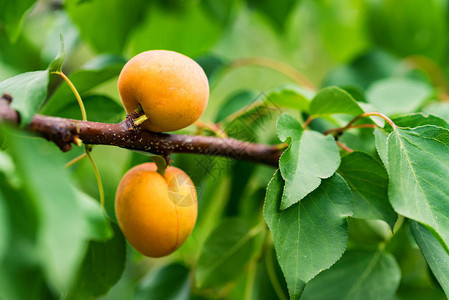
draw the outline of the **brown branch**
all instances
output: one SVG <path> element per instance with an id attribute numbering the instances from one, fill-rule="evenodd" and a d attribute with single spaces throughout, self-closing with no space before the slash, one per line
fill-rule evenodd
<path id="1" fill-rule="evenodd" d="M 133 150 L 138 150 L 160 155 L 167 156 L 172 153 L 192 153 L 219 156 L 265 164 L 274 166 L 278 166 L 278 161 L 282 151 L 277 147 L 245 142 L 230 138 L 222 138 L 203 136 L 167 134 L 149 132 L 133 125 L 131 116 L 120 123 L 112 124 L 83 121 L 39 115 L 35 115 L 27 129 L 42 136 L 58 145 L 62 151 L 69 151 L 77 137 L 87 144 L 94 144 L 111 145 Z M 20 118 L 18 113 L 10 107 L 8 102 L 3 96 L 0 100 L 0 122 L 5 121 L 16 125 L 20 123 Z"/>

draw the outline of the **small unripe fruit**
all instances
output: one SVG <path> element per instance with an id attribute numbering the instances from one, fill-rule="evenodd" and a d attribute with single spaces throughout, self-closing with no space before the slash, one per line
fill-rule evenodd
<path id="1" fill-rule="evenodd" d="M 143 128 L 156 132 L 164 132 L 182 129 L 194 123 L 201 115 L 205 109 L 209 98 L 209 89 L 208 80 L 202 68 L 193 60 L 188 57 L 176 52 L 164 50 L 153 50 L 140 53 L 127 62 L 121 71 L 118 81 L 118 88 L 125 110 L 129 113 L 135 110 L 140 104 L 148 119 L 141 124 Z"/>
<path id="2" fill-rule="evenodd" d="M 158 173 L 155 163 L 144 163 L 129 170 L 122 179 L 117 190 L 115 202 L 115 209 L 119 225 L 126 239 L 139 252 L 150 257 L 160 257 L 168 255 L 180 247 L 190 234 L 195 224 L 197 216 L 197 197 L 195 188 L 188 175 L 178 168 L 172 167 L 167 168 L 164 176 Z"/>

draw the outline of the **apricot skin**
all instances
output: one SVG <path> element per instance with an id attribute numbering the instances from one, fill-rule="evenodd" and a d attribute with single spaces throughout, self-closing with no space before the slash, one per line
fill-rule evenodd
<path id="1" fill-rule="evenodd" d="M 164 132 L 182 129 L 194 123 L 201 115 L 205 109 L 209 98 L 209 89 L 208 80 L 202 68 L 193 60 L 188 57 L 176 52 L 164 50 L 152 50 L 138 54 L 126 63 L 121 72 L 118 81 L 118 89 L 127 114 L 133 111 L 140 105 L 149 119 L 143 123 L 141 127 L 154 132 Z"/>
<path id="2" fill-rule="evenodd" d="M 116 215 L 121 229 L 128 242 L 138 251 L 144 255 L 151 257 L 160 257 L 168 255 L 180 247 L 190 234 L 195 224 L 197 216 L 197 195 L 193 184 L 189 177 L 180 169 L 173 167 L 167 167 L 164 177 L 156 172 L 157 168 L 154 163 L 144 163 L 129 170 L 122 179 L 117 190 L 115 202 Z"/>

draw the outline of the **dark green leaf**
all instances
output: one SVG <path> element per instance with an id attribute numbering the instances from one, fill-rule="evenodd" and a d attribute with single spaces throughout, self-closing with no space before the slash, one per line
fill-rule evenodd
<path id="1" fill-rule="evenodd" d="M 392 208 L 388 200 L 388 176 L 386 170 L 379 162 L 369 155 L 362 152 L 353 152 L 343 157 L 338 171 L 343 177 L 348 184 L 352 191 L 352 197 L 354 205 L 354 218 L 383 220 L 393 228 L 397 215 Z"/>
<path id="2" fill-rule="evenodd" d="M 6 203 L 0 189 L 0 264 L 1 264 L 8 249 L 9 239 L 9 233 L 10 235 L 9 227 L 10 223 L 9 222 L 8 209 L 6 205 Z"/>
<path id="3" fill-rule="evenodd" d="M 333 265 L 341 256 L 345 249 L 348 234 L 347 227 L 347 217 L 352 214 L 352 205 L 350 191 L 343 179 L 337 174 L 323 181 L 319 187 L 300 202 L 284 210 L 279 210 L 284 182 L 281 177 L 278 170 L 268 185 L 264 208 L 264 217 L 273 235 L 275 247 L 279 263 L 285 276 L 288 286 L 291 299 L 299 299 L 306 283 L 322 271 Z"/>
<path id="4" fill-rule="evenodd" d="M 32 7 L 36 0 L 16 0 L 14 1 L 0 1 L 0 23 L 5 29 L 8 34 L 11 41 L 16 41 L 20 33 L 21 26 L 23 17 L 28 10 Z"/>
<path id="5" fill-rule="evenodd" d="M 26 125 L 31 121 L 34 115 L 38 111 L 45 100 L 47 93 L 47 89 L 49 78 L 48 74 L 49 74 L 48 70 L 43 71 L 39 71 L 24 73 L 6 80 L 0 83 L 0 96 L 5 93 L 11 95 L 13 99 L 11 106 L 19 112 L 21 119 L 21 124 Z"/>
<path id="6" fill-rule="evenodd" d="M 299 2 L 298 0 L 283 0 L 274 2 L 269 0 L 248 0 L 252 6 L 266 15 L 279 30 L 284 29 L 286 21 L 288 17 L 294 8 L 295 4 Z"/>
<path id="7" fill-rule="evenodd" d="M 188 56 L 193 57 L 204 54 L 211 48 L 220 36 L 222 28 L 221 24 L 217 23 L 205 10 L 200 7 L 202 3 L 192 1 L 184 3 L 183 7 L 177 10 L 164 9 L 157 5 L 152 5 L 144 22 L 134 33 L 129 42 L 132 55 L 151 49 L 163 49 L 176 51 Z M 170 38 L 175 36 L 177 38 Z"/>
<path id="8" fill-rule="evenodd" d="M 123 59 L 115 56 L 108 55 L 98 57 L 86 65 L 80 70 L 73 73 L 68 76 L 79 92 L 82 95 L 91 89 L 108 80 L 120 74 L 120 72 L 125 62 Z M 51 96 L 42 111 L 43 114 L 50 115 L 56 115 L 62 112 L 66 107 L 76 103 L 76 99 L 68 85 L 63 81 Z"/>
<path id="9" fill-rule="evenodd" d="M 231 95 L 227 100 L 223 102 L 223 103 L 219 109 L 215 121 L 216 123 L 225 120 L 228 116 L 249 105 L 257 99 L 258 95 L 256 92 L 249 90 L 244 90 Z"/>
<path id="10" fill-rule="evenodd" d="M 330 177 L 337 169 L 340 163 L 340 157 L 338 149 L 333 136 L 325 136 L 315 131 L 303 131 L 301 125 L 291 116 L 285 114 L 278 117 L 277 130 L 278 135 L 281 141 L 286 141 L 290 136 L 289 146 L 283 153 L 280 159 L 280 171 L 286 183 L 284 189 L 281 205 L 281 209 L 287 208 L 301 200 L 320 185 L 322 179 Z"/>
<path id="11" fill-rule="evenodd" d="M 349 65 L 344 65 L 337 68 L 331 72 L 325 82 L 325 86 L 335 85 L 340 86 L 356 86 L 364 89 L 374 82 L 391 76 L 397 68 L 399 61 L 397 58 L 386 52 L 376 50 L 372 50 L 354 59 Z"/>
<path id="12" fill-rule="evenodd" d="M 150 273 L 144 278 L 142 280 L 137 288 L 136 294 L 133 300 L 158 299 L 169 299 L 186 300 L 190 299 L 190 289 L 189 269 L 178 263 L 172 263 L 155 270 Z"/>
<path id="13" fill-rule="evenodd" d="M 388 115 L 413 112 L 417 110 L 432 94 L 432 90 L 430 86 L 422 82 L 410 79 L 402 78 L 393 78 L 379 81 L 372 85 L 367 92 L 367 99 L 372 104 L 381 112 Z"/>
<path id="14" fill-rule="evenodd" d="M 196 273 L 196 283 L 200 288 L 219 287 L 236 280 L 255 253 L 256 239 L 262 231 L 260 227 L 256 227 L 252 229 L 241 219 L 230 219 L 224 221 L 216 228 L 211 232 L 204 245 L 199 258 Z"/>
<path id="15" fill-rule="evenodd" d="M 79 29 L 82 38 L 88 42 L 99 52 L 121 54 L 131 32 L 141 21 L 145 14 L 148 1 L 142 0 L 132 0 L 128 1 L 114 0 L 100 0 L 79 2 L 78 0 L 70 0 L 65 2 L 65 8 L 72 20 Z"/>
<path id="16" fill-rule="evenodd" d="M 123 106 L 119 104 L 114 100 L 104 95 L 91 95 L 83 97 L 83 101 L 88 119 L 97 122 L 114 123 L 123 120 L 125 113 Z M 73 97 L 71 102 L 64 101 L 65 105 L 59 109 L 51 109 L 51 115 L 54 116 L 80 120 L 82 117 L 78 102 Z M 46 113 L 50 110 L 49 106 Z"/>
<path id="17" fill-rule="evenodd" d="M 381 251 L 374 252 L 362 251 L 348 251 L 343 256 L 335 265 L 328 270 L 320 274 L 306 286 L 302 299 L 326 299 L 330 300 L 335 299 L 391 299 L 393 296 L 399 284 L 401 276 L 399 267 L 396 261 L 392 255 Z"/>
<path id="18" fill-rule="evenodd" d="M 388 154 L 389 194 L 390 201 L 395 211 L 404 216 L 429 226 L 440 236 L 447 250 L 449 243 L 449 187 L 447 180 L 449 173 L 449 130 L 431 125 L 427 125 L 411 129 L 404 129 L 396 128 L 388 138 Z"/>
<path id="19" fill-rule="evenodd" d="M 62 65 L 64 61 L 65 57 L 65 54 L 64 41 L 62 33 L 60 35 L 60 48 L 58 53 L 56 57 L 50 64 L 48 67 L 49 72 L 61 72 L 62 70 Z"/>
<path id="20" fill-rule="evenodd" d="M 315 96 L 312 101 L 310 105 L 310 114 L 313 115 L 340 114 L 358 115 L 364 113 L 364 111 L 359 105 L 352 97 L 349 93 L 342 89 L 337 87 L 328 87 L 319 91 Z"/>
<path id="21" fill-rule="evenodd" d="M 214 55 L 204 55 L 206 56 L 201 56 L 195 59 L 196 62 L 202 67 L 205 72 L 207 77 L 208 77 L 209 85 L 213 84 L 217 76 L 228 64 L 228 63 L 224 58 Z M 212 0 L 211 3 L 212 2 L 216 3 L 217 1 Z"/>
<path id="22" fill-rule="evenodd" d="M 427 228 L 420 224 L 416 222 L 411 221 L 410 226 L 411 230 L 420 249 L 431 269 L 433 273 L 448 297 L 449 297 L 449 275 L 448 271 L 449 267 L 449 254 L 441 244 L 432 234 Z"/>
<path id="23" fill-rule="evenodd" d="M 104 227 L 108 224 L 100 219 L 104 217 L 98 202 L 86 203 L 86 199 L 80 199 L 70 184 L 70 177 L 64 165 L 60 150 L 54 145 L 42 140 L 26 137 L 22 132 L 20 136 L 3 127 L 3 133 L 8 133 L 9 151 L 15 162 L 18 174 L 26 184 L 25 189 L 29 197 L 38 207 L 39 225 L 37 229 L 36 254 L 48 282 L 56 291 L 67 292 L 72 284 L 86 249 L 88 240 L 92 238 L 106 238 L 110 232 Z"/>
<path id="24" fill-rule="evenodd" d="M 121 276 L 125 267 L 126 255 L 126 242 L 120 230 L 117 225 L 113 224 L 114 234 L 113 238 L 105 242 L 98 242 L 92 241 L 90 242 L 75 283 L 67 298 L 70 299 L 89 299 L 94 297 L 98 297 L 105 294 L 111 287 L 117 283 Z"/>
<path id="25" fill-rule="evenodd" d="M 436 0 L 414 0 L 412 3 L 407 0 L 378 0 L 376 1 L 369 1 L 370 7 L 367 14 L 368 20 L 367 25 L 373 41 L 377 45 L 393 53 L 404 57 L 414 55 L 420 55 L 428 57 L 440 63 L 447 52 L 448 39 L 447 2 Z"/>

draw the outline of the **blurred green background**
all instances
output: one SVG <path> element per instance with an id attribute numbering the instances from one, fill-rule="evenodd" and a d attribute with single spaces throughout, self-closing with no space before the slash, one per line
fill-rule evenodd
<path id="1" fill-rule="evenodd" d="M 63 68 L 82 94 L 90 121 L 117 122 L 125 117 L 117 89 L 117 77 L 124 63 L 139 52 L 154 49 L 165 49 L 180 52 L 196 60 L 207 72 L 211 89 L 209 104 L 201 120 L 205 122 L 220 121 L 264 95 L 288 97 L 280 87 L 290 87 L 294 97 L 311 97 L 313 91 L 309 81 L 316 87 L 335 85 L 345 88 L 358 101 L 367 101 L 391 115 L 422 110 L 449 119 L 449 106 L 443 100 L 448 99 L 448 4 L 446 0 L 203 0 L 193 1 L 167 0 L 70 0 L 64 1 L 0 0 L 0 81 L 25 72 L 45 69 L 58 53 L 61 32 L 64 37 L 66 56 Z M 93 217 L 105 232 L 88 235 L 80 239 L 79 250 L 74 250 L 73 265 L 64 266 L 64 257 L 53 260 L 53 254 L 45 251 L 62 246 L 68 237 L 61 232 L 43 231 L 54 244 L 36 245 L 41 227 L 57 227 L 57 222 L 64 222 L 71 211 L 62 199 L 60 206 L 49 208 L 55 214 L 46 214 L 44 198 L 64 196 L 64 189 L 55 188 L 53 168 L 57 171 L 65 163 L 83 152 L 78 148 L 63 154 L 54 146 L 43 141 L 16 137 L 9 129 L 4 129 L 10 153 L 0 153 L 1 191 L 4 227 L 0 227 L 0 260 L 4 265 L 0 270 L 0 284 L 6 299 L 47 299 L 63 297 L 82 299 L 97 298 L 113 286 L 102 299 L 198 299 L 214 298 L 242 299 L 248 290 L 247 274 L 242 268 L 256 271 L 254 287 L 250 287 L 253 299 L 276 299 L 276 290 L 269 283 L 273 272 L 278 276 L 280 289 L 287 291 L 276 262 L 270 275 L 259 259 L 263 234 L 244 235 L 262 220 L 261 212 L 266 186 L 275 169 L 270 167 L 199 155 L 172 155 L 173 165 L 180 167 L 192 177 L 199 193 L 199 219 L 193 235 L 175 254 L 163 259 L 144 258 L 127 245 L 125 266 L 124 241 L 116 228 L 105 225 Z M 235 235 L 248 240 L 244 247 L 249 254 L 230 265 L 236 269 L 227 277 L 214 272 L 205 289 L 190 283 L 205 241 L 215 227 L 213 237 L 229 230 L 248 228 Z M 390 251 L 397 254 L 403 277 L 396 299 L 427 297 L 439 299 L 445 298 L 420 254 L 406 232 L 399 234 Z M 114 219 L 113 204 L 117 185 L 126 170 L 139 163 L 150 160 L 147 156 L 115 147 L 94 146 L 92 154 L 99 167 L 105 189 L 107 213 Z M 57 76 L 51 76 L 47 103 L 42 114 L 80 119 L 81 115 L 73 95 Z M 350 222 L 351 244 L 374 249 L 390 237 L 385 235 L 386 224 L 363 220 Z M 98 199 L 98 191 L 92 167 L 86 159 L 59 176 L 71 183 L 88 198 Z M 272 111 L 260 126 L 246 123 L 246 128 L 228 128 L 230 135 L 251 141 L 277 143 L 274 127 L 277 111 Z M 374 153 L 374 146 L 365 143 L 372 138 L 363 133 L 344 141 L 353 148 Z M 41 168 L 48 171 L 29 175 L 28 168 Z M 54 195 L 38 194 L 42 189 L 57 189 Z M 227 227 L 222 224 L 230 218 L 240 219 Z M 11 200 L 29 198 L 37 198 L 31 203 Z M 30 182 L 41 176 L 40 188 Z M 181 133 L 196 133 L 196 128 L 192 126 Z M 69 279 L 58 278 L 67 273 L 77 273 Z M 113 231 L 117 232 L 114 239 L 103 242 Z M 274 256 L 270 247 L 263 255 Z M 41 220 L 54 217 L 54 223 Z M 63 267 L 44 267 L 60 263 Z M 66 290 L 74 284 L 76 292 Z M 19 262 L 11 259 L 16 252 Z M 77 269 L 83 260 L 83 270 Z M 76 236 L 80 233 L 70 226 Z"/>

